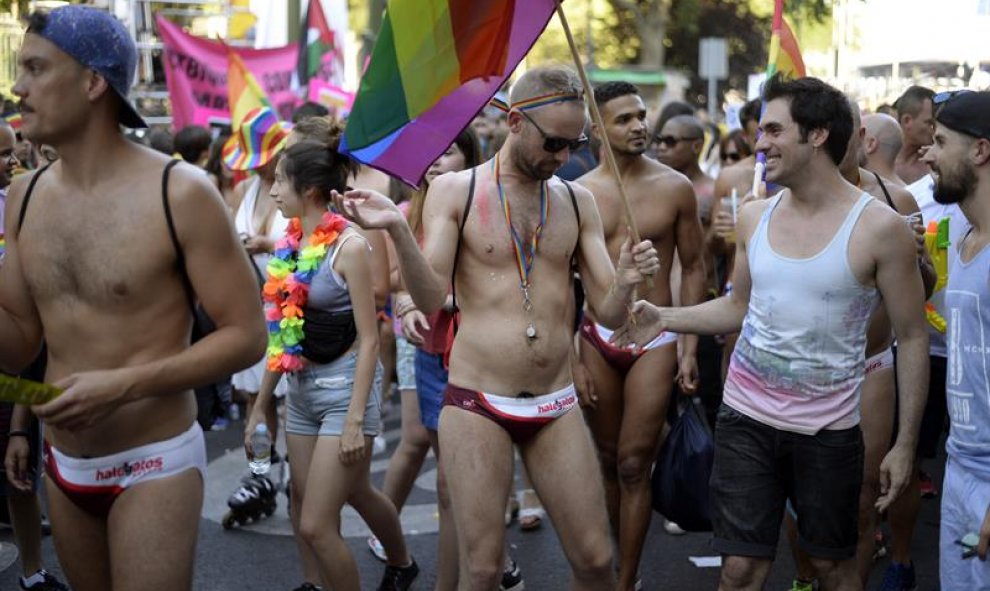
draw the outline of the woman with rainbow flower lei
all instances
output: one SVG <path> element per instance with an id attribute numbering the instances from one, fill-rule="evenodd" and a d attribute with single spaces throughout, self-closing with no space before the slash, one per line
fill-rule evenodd
<path id="1" fill-rule="evenodd" d="M 373 438 L 380 432 L 381 368 L 378 363 L 378 335 L 369 249 L 365 240 L 343 218 L 329 210 L 331 190 L 343 191 L 354 164 L 332 146 L 305 140 L 287 149 L 278 163 L 271 195 L 283 215 L 291 220 L 285 237 L 276 244 L 263 293 L 269 330 L 268 360 L 258 399 L 246 425 L 245 442 L 250 456 L 249 436 L 264 419 L 263 411 L 284 373 L 289 383 L 286 435 L 290 463 L 293 509 L 300 511 L 297 544 L 304 560 L 318 563 L 323 585 L 338 591 L 361 589 L 357 566 L 340 533 L 341 510 L 345 502 L 354 507 L 385 546 L 389 561 L 379 590 L 407 589 L 419 570 L 407 552 L 395 507 L 369 480 Z M 319 581 L 307 581 L 300 589 L 318 589 Z"/>

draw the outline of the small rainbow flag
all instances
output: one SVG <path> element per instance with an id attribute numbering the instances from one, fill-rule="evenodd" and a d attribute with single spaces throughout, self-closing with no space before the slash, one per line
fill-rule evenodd
<path id="1" fill-rule="evenodd" d="M 793 78 L 799 78 L 807 76 L 800 49 L 792 30 L 783 17 L 784 0 L 775 0 L 767 73 L 768 79 L 778 72 L 785 76 Z"/>
<path id="2" fill-rule="evenodd" d="M 20 130 L 22 122 L 22 115 L 18 112 L 14 112 L 3 115 L 4 119 L 7 123 L 15 132 Z"/>
<path id="3" fill-rule="evenodd" d="M 236 134 L 249 112 L 260 107 L 272 107 L 271 102 L 264 91 L 260 86 L 254 76 L 246 66 L 240 56 L 227 46 L 229 63 L 228 68 L 228 96 L 232 131 Z"/>
<path id="4" fill-rule="evenodd" d="M 418 184 L 429 165 L 446 149 L 456 136 L 488 102 L 543 31 L 556 8 L 553 0 L 388 0 L 385 18 L 349 117 L 341 148 L 358 160 L 398 177 L 410 184 Z"/>

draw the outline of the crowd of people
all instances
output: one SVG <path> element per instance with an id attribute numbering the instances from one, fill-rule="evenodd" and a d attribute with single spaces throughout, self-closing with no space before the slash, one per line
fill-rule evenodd
<path id="1" fill-rule="evenodd" d="M 609 81 L 586 94 L 576 74 L 564 67 L 536 67 L 519 76 L 504 95 L 505 109 L 485 108 L 436 160 L 416 191 L 338 151 L 344 125 L 318 105 L 304 104 L 290 123 L 261 106 L 225 134 L 198 127 L 128 136 L 120 129 L 146 126 L 127 98 L 135 70 L 136 48 L 126 29 L 103 11 L 71 5 L 30 17 L 16 87 L 21 128 L 0 124 L 0 191 L 5 250 L 0 271 L 0 369 L 63 389 L 43 405 L 0 405 L 7 508 L 21 554 L 21 589 L 67 589 L 41 564 L 41 482 L 61 571 L 75 590 L 190 589 L 206 472 L 204 431 L 231 423 L 243 403 L 246 455 L 258 425 L 284 433 L 291 486 L 291 520 L 304 578 L 297 591 L 360 589 L 358 566 L 340 531 L 342 505 L 350 504 L 373 531 L 367 545 L 385 564 L 379 590 L 408 589 L 420 574 L 398 518 L 429 449 L 437 456 L 438 525 L 435 589 L 521 590 L 524 572 L 507 550 L 504 523 L 516 514 L 526 530 L 550 520 L 571 569 L 571 589 L 639 589 L 660 586 L 639 576 L 653 509 L 650 483 L 658 450 L 682 400 L 698 397 L 714 432 L 715 458 L 710 481 L 713 546 L 722 557 L 720 590 L 763 589 L 783 530 L 797 566 L 792 591 L 864 589 L 881 547 L 893 556 L 879 583 L 884 591 L 909 591 L 916 586 L 911 544 L 923 494 L 932 495 L 945 431 L 948 460 L 941 492 L 940 573 L 942 591 L 990 589 L 990 390 L 985 333 L 990 326 L 990 93 L 909 88 L 887 113 L 863 113 L 855 100 L 816 78 L 772 79 L 740 112 L 741 128 L 725 133 L 685 103 L 670 103 L 655 114 L 633 84 Z M 370 481 L 370 464 L 385 402 L 394 392 L 401 409 L 401 434 L 380 491 Z M 622 188 L 602 156 L 606 140 L 616 159 Z M 513 490 L 516 452 L 524 464 L 523 490 Z M 589 122 L 588 102 L 597 104 L 603 124 Z M 667 518 L 666 532 L 684 533 Z"/>

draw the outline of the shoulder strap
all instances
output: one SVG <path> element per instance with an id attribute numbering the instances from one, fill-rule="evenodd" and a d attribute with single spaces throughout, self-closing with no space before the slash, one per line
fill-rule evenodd
<path id="1" fill-rule="evenodd" d="M 31 197 L 36 184 L 39 178 L 51 165 L 51 162 L 37 171 L 31 179 L 26 192 L 22 200 L 16 231 L 19 233 L 24 221 L 26 215 L 28 203 Z"/>
<path id="2" fill-rule="evenodd" d="M 578 205 L 576 200 L 576 196 L 572 186 L 567 180 L 561 179 L 567 189 L 570 199 L 576 218 L 578 226 L 578 234 L 580 238 L 581 217 Z M 571 262 L 571 267 L 575 269 L 577 268 L 577 252 L 575 248 L 575 252 L 572 253 Z"/>
<path id="3" fill-rule="evenodd" d="M 579 230 L 581 225 L 581 217 L 578 205 L 576 200 L 576 196 L 574 191 L 570 183 L 566 180 L 561 179 L 566 187 L 569 194 L 570 199 L 578 224 Z"/>
<path id="4" fill-rule="evenodd" d="M 457 307 L 456 294 L 456 275 L 460 254 L 462 236 L 473 201 L 476 181 L 476 169 L 472 168 L 467 198 L 464 211 L 458 229 L 458 234 L 454 260 L 451 277 L 451 285 L 452 301 L 455 311 Z M 456 332 L 456 323 L 455 325 L 455 334 Z"/>
<path id="5" fill-rule="evenodd" d="M 168 197 L 168 180 L 171 169 L 181 161 L 173 159 L 164 168 L 162 176 L 162 199 L 166 221 L 173 246 L 176 253 L 176 264 L 181 276 L 184 288 L 191 311 L 195 314 L 195 299 L 194 290 L 186 272 L 184 254 L 179 241 L 175 227 Z"/>
<path id="6" fill-rule="evenodd" d="M 333 251 L 330 255 L 328 261 L 329 269 L 332 270 L 339 253 L 344 244 L 353 238 L 359 238 L 364 240 L 364 237 L 356 231 L 345 236 L 339 237 L 333 245 Z"/>
<path id="7" fill-rule="evenodd" d="M 893 202 L 889 192 L 879 174 L 873 171 L 871 171 L 875 177 L 879 185 L 883 192 L 887 202 L 891 208 L 897 211 L 897 209 Z"/>

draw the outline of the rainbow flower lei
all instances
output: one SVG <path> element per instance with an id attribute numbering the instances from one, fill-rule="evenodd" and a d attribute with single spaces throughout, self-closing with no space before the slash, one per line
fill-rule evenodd
<path id="1" fill-rule="evenodd" d="M 309 237 L 307 245 L 301 247 L 303 236 L 301 220 L 296 218 L 291 219 L 285 236 L 276 243 L 275 251 L 267 266 L 268 278 L 263 288 L 263 300 L 267 303 L 265 312 L 269 335 L 267 351 L 267 370 L 285 373 L 296 371 L 303 367 L 301 358 L 304 320 L 303 309 L 308 299 L 309 290 L 312 279 L 326 256 L 329 248 L 348 225 L 346 218 L 328 211 L 323 216 L 321 223 Z"/>

